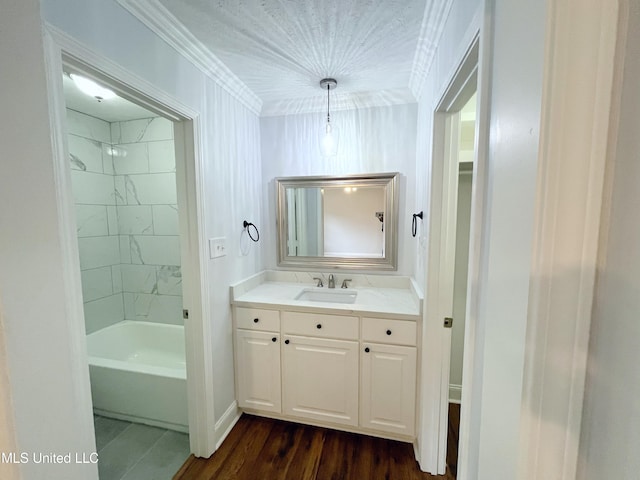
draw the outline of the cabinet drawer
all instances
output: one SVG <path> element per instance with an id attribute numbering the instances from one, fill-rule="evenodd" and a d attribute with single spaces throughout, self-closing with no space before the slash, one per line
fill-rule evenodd
<path id="1" fill-rule="evenodd" d="M 282 312 L 283 333 L 296 335 L 357 340 L 359 335 L 358 317 L 309 313 L 287 312 Z"/>
<path id="2" fill-rule="evenodd" d="M 365 341 L 390 344 L 407 345 L 416 346 L 417 326 L 415 322 L 377 318 L 362 318 L 362 340 Z"/>
<path id="3" fill-rule="evenodd" d="M 280 328 L 279 311 L 275 310 L 258 309 L 250 308 L 236 307 L 236 327 L 243 329 L 274 331 L 278 332 Z"/>

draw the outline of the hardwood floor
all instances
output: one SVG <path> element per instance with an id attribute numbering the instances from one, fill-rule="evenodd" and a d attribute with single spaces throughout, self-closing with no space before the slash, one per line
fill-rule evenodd
<path id="1" fill-rule="evenodd" d="M 455 480 L 460 406 L 451 404 L 449 410 L 449 433 L 447 463 L 447 474 L 443 476 L 433 476 L 420 471 L 414 457 L 413 446 L 406 443 L 248 415 L 244 414 L 218 450 L 209 459 L 195 458 L 192 454 L 173 478 L 177 480 L 368 480 L 388 479 L 393 480 L 434 479 Z"/>

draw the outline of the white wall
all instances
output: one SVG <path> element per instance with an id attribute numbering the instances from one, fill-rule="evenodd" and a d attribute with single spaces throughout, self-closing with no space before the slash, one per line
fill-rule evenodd
<path id="1" fill-rule="evenodd" d="M 10 381 L 9 383 L 4 330 L 3 311 L 2 305 L 0 303 L 0 405 L 0 423 L 3 427 L 0 431 L 0 452 L 17 452 L 15 437 L 14 420 L 14 413 L 11 400 Z M 0 462 L 0 477 L 7 480 L 18 480 L 20 475 L 19 466 L 16 464 Z"/>
<path id="2" fill-rule="evenodd" d="M 640 220 L 637 213 L 640 206 L 640 192 L 637 187 L 640 176 L 640 138 L 637 119 L 640 115 L 640 4 L 634 0 L 630 5 L 620 117 L 616 156 L 613 160 L 614 172 L 610 210 L 604 213 L 604 229 L 609 214 L 609 227 L 604 236 L 605 241 L 601 248 L 601 268 L 598 272 L 592 321 L 579 457 L 578 478 L 586 480 L 609 478 L 629 480 L 637 478 L 640 470 L 640 376 L 640 323 L 637 318 L 640 308 Z"/>
<path id="3" fill-rule="evenodd" d="M 475 388 L 473 398 L 466 399 L 471 406 L 469 440 L 469 467 L 464 478 L 513 480 L 517 475 L 519 430 L 533 224 L 542 83 L 545 13 L 545 3 L 520 0 L 490 0 L 486 2 L 460 0 L 454 2 L 419 105 L 418 122 L 417 201 L 426 204 L 428 193 L 424 179 L 428 177 L 428 161 L 432 147 L 433 111 L 466 45 L 471 40 L 468 29 L 475 11 L 482 15 L 483 28 L 489 27 L 488 45 L 483 45 L 491 55 L 487 60 L 490 73 L 490 85 L 486 84 L 489 102 L 489 118 L 491 133 L 487 161 L 486 195 L 483 216 L 484 229 L 481 247 L 481 259 L 478 297 L 479 307 L 478 317 L 474 319 L 476 331 L 476 346 L 471 364 Z M 418 247 L 417 280 L 424 283 L 424 249 Z"/>
<path id="4" fill-rule="evenodd" d="M 0 297 L 5 335 L 0 358 L 6 358 L 8 378 L 0 377 L 0 390 L 11 394 L 17 451 L 30 452 L 89 452 L 95 450 L 95 441 L 82 424 L 91 416 L 90 405 L 83 405 L 77 400 L 74 380 L 81 378 L 88 382 L 88 369 L 78 372 L 68 328 L 65 284 L 62 249 L 57 222 L 58 218 L 51 145 L 47 95 L 40 22 L 39 2 L 35 0 L 16 1 L 3 5 L 0 17 L 0 63 L 12 67 L 0 69 L 0 102 L 3 106 L 3 114 L 0 120 L 0 143 L 3 149 L 0 179 Z M 28 463 L 20 467 L 23 478 L 31 480 L 51 478 L 83 479 L 98 478 L 96 465 L 83 466 L 62 464 L 52 465 Z"/>
<path id="5" fill-rule="evenodd" d="M 3 303 L 11 393 L 13 397 L 18 448 L 40 451 L 81 451 L 94 449 L 91 434 L 81 427 L 90 412 L 90 406 L 79 405 L 75 397 L 74 376 L 79 370 L 88 383 L 88 370 L 71 358 L 65 311 L 65 296 L 56 206 L 54 176 L 45 84 L 40 18 L 37 1 L 13 2 L 11 7 L 3 8 L 0 48 L 2 63 L 13 67 L 2 70 L 2 102 L 5 114 L 2 119 L 3 173 L 0 177 L 1 264 L 0 295 Z M 215 413 L 218 419 L 234 400 L 233 365 L 229 284 L 263 269 L 261 244 L 255 245 L 247 256 L 240 256 L 239 241 L 243 219 L 254 220 L 261 216 L 262 183 L 259 146 L 259 122 L 254 114 L 164 43 L 114 1 L 94 0 L 44 0 L 42 15 L 46 20 L 92 49 L 154 85 L 201 114 L 206 213 L 206 237 L 227 237 L 227 256 L 209 263 L 211 317 L 214 375 Z M 69 469 L 63 466 L 60 471 L 63 478 L 85 480 L 93 475 L 81 468 Z M 45 478 L 40 466 L 22 466 L 28 478 Z"/>
<path id="6" fill-rule="evenodd" d="M 399 191 L 399 231 L 398 235 L 399 255 L 397 275 L 410 275 L 413 270 L 414 259 L 410 231 L 410 217 L 414 203 L 415 188 L 416 104 L 410 104 L 331 112 L 332 123 L 340 129 L 340 140 L 337 157 L 330 159 L 322 158 L 317 144 L 326 118 L 320 113 L 267 117 L 260 118 L 262 159 L 262 173 L 264 181 L 264 218 L 269 220 L 263 227 L 265 242 L 266 267 L 276 269 L 275 191 L 273 179 L 277 177 L 316 175 L 337 175 L 366 173 L 401 172 Z"/>
<path id="7" fill-rule="evenodd" d="M 456 62 L 467 48 L 467 43 L 471 41 L 470 34 L 475 17 L 479 17 L 482 13 L 483 0 L 454 0 L 430 69 L 422 89 L 422 93 L 418 107 L 417 122 L 417 132 L 415 186 L 415 204 L 413 211 L 418 212 L 424 209 L 425 217 L 422 222 L 418 222 L 418 234 L 407 246 L 415 251 L 416 259 L 413 270 L 413 274 L 420 285 L 424 285 L 425 277 L 425 265 L 426 243 L 419 239 L 427 234 L 425 227 L 428 223 L 427 214 L 427 207 L 429 195 L 428 186 L 428 161 L 431 157 L 432 148 L 433 114 L 448 82 L 455 72 Z"/>
<path id="8" fill-rule="evenodd" d="M 517 477 L 518 449 L 530 274 L 541 106 L 544 45 L 545 6 L 542 2 L 496 0 L 490 3 L 489 14 L 493 21 L 491 81 L 490 126 L 491 132 L 488 155 L 486 197 L 480 279 L 479 311 L 476 326 L 482 348 L 476 349 L 472 373 L 480 386 L 471 398 L 472 414 L 476 421 L 470 438 L 471 444 L 477 453 L 471 451 L 471 459 L 477 459 L 477 466 L 472 461 L 470 473 L 477 469 L 477 479 L 512 479 Z"/>

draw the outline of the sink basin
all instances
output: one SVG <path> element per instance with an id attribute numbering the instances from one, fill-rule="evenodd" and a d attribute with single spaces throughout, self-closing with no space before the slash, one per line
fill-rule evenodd
<path id="1" fill-rule="evenodd" d="M 318 288 L 305 288 L 294 298 L 297 300 L 315 302 L 340 303 L 349 304 L 355 303 L 357 295 L 357 291 L 337 290 L 322 290 Z"/>

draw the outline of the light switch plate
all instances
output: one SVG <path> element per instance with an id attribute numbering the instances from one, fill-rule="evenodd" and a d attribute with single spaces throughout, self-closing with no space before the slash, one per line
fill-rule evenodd
<path id="1" fill-rule="evenodd" d="M 212 259 L 224 256 L 226 255 L 226 237 L 219 237 L 215 238 L 210 238 L 209 240 L 210 258 Z"/>

